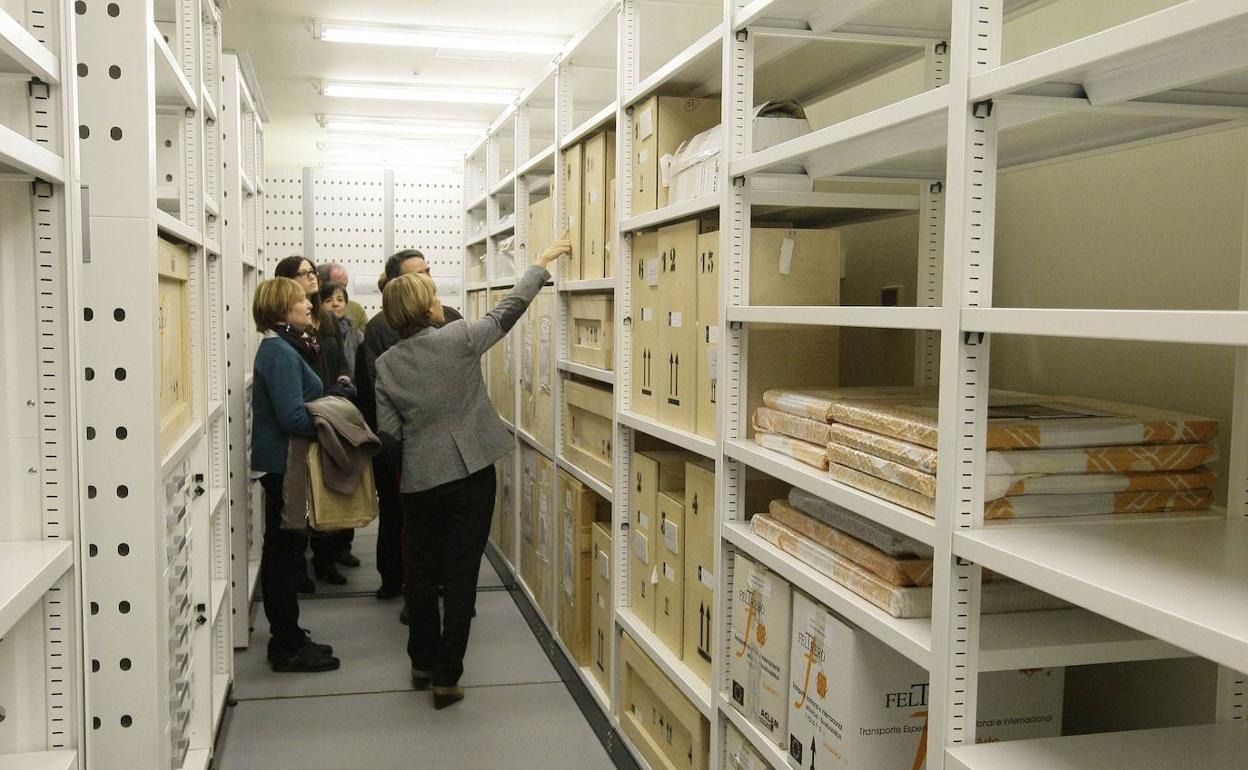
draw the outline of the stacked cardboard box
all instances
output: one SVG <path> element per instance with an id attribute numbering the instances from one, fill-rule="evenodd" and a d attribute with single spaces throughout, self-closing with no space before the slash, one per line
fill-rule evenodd
<path id="1" fill-rule="evenodd" d="M 592 573 L 591 578 L 592 600 L 590 620 L 590 671 L 606 693 L 611 693 L 612 652 L 611 641 L 615 625 L 614 618 L 614 599 L 612 591 L 612 532 L 610 523 L 594 522 L 591 529 L 592 547 Z"/>
<path id="2" fill-rule="evenodd" d="M 670 168 L 673 157 L 681 145 L 691 137 L 718 124 L 721 118 L 721 106 L 718 98 L 687 98 L 655 95 L 649 97 L 634 108 L 633 174 L 632 181 L 632 211 L 635 216 L 669 205 Z"/>
<path id="3" fill-rule="evenodd" d="M 564 458 L 609 486 L 613 481 L 612 453 L 613 449 L 613 392 L 610 388 L 570 378 L 563 383 Z"/>
<path id="4" fill-rule="evenodd" d="M 733 592 L 729 598 L 732 630 L 728 655 L 730 678 L 730 699 L 734 706 L 780 748 L 787 746 L 788 695 L 789 691 L 790 614 L 792 607 L 792 592 L 790 584 L 764 567 L 737 553 L 734 559 Z"/>
<path id="5" fill-rule="evenodd" d="M 645 653 L 627 633 L 621 636 L 620 659 L 622 663 L 621 726 L 653 770 L 706 770 L 709 765 L 709 724 L 700 712 Z"/>
<path id="6" fill-rule="evenodd" d="M 615 132 L 606 131 L 598 133 L 564 151 L 565 182 L 563 187 L 565 207 L 568 218 L 568 236 L 572 243 L 572 253 L 563 266 L 565 280 L 586 280 L 614 276 L 612 243 L 615 229 Z"/>
<path id="7" fill-rule="evenodd" d="M 663 371 L 658 365 L 659 274 L 658 235 L 654 232 L 634 234 L 632 243 L 631 282 L 634 309 L 630 326 L 632 367 L 630 386 L 632 412 L 655 419 L 658 412 L 658 377 Z"/>
<path id="8" fill-rule="evenodd" d="M 609 503 L 568 473 L 560 470 L 558 476 L 559 521 L 557 535 L 558 557 L 557 561 L 558 631 L 578 666 L 587 667 L 591 662 L 591 623 L 593 592 L 593 550 L 592 535 L 595 522 L 610 524 L 611 510 Z"/>
<path id="9" fill-rule="evenodd" d="M 841 621 L 837 616 L 800 591 L 793 592 L 792 627 L 788 667 L 789 681 L 787 749 L 791 768 L 822 770 L 849 768 L 924 768 L 927 748 L 928 673 L 865 632 Z M 977 741 L 986 742 L 1054 737 L 1060 735 L 1064 680 L 1063 668 L 983 673 L 980 678 Z"/>
<path id="10" fill-rule="evenodd" d="M 607 370 L 614 369 L 614 299 L 612 294 L 573 294 L 569 301 L 569 320 L 570 332 L 569 357 L 571 361 Z"/>
<path id="11" fill-rule="evenodd" d="M 660 558 L 661 521 L 660 516 L 660 494 L 665 493 L 672 500 L 683 499 L 685 476 L 685 462 L 691 455 L 680 451 L 633 452 L 630 497 L 631 510 L 630 533 L 629 596 L 631 609 L 641 623 L 656 632 L 661 563 Z M 678 652 L 682 647 L 678 642 L 673 649 Z"/>
<path id="12" fill-rule="evenodd" d="M 552 286 L 541 290 L 526 313 L 516 325 L 521 333 L 521 428 L 534 437 L 540 445 L 552 451 L 554 447 L 554 392 L 557 373 L 556 347 L 557 325 L 556 315 L 557 299 Z"/>
<path id="13" fill-rule="evenodd" d="M 515 376 L 517 340 L 523 335 L 526 322 L 523 318 L 518 325 L 519 329 L 514 328 L 497 344 L 490 351 L 491 400 L 502 418 L 513 425 L 516 425 L 516 380 Z M 492 297 L 494 305 L 507 294 L 503 292 L 499 292 Z"/>
<path id="14" fill-rule="evenodd" d="M 534 264 L 538 256 L 545 252 L 557 238 L 556 223 L 554 219 L 555 211 L 553 198 L 547 197 L 535 201 L 531 201 L 528 207 L 528 228 L 526 250 L 526 261 L 528 265 Z M 560 269 L 561 263 L 550 265 L 549 269 L 553 276 Z"/>
<path id="15" fill-rule="evenodd" d="M 541 613 L 549 620 L 554 618 L 554 585 L 556 494 L 554 466 L 546 457 L 528 447 L 522 447 L 522 458 L 520 575 L 536 600 Z"/>

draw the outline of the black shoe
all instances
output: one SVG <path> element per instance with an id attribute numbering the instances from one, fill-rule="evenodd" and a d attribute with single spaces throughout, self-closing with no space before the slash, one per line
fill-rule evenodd
<path id="1" fill-rule="evenodd" d="M 359 558 L 354 555 L 348 550 L 345 550 L 338 553 L 335 557 L 336 564 L 353 568 L 361 566 L 361 562 Z"/>
<path id="2" fill-rule="evenodd" d="M 375 595 L 378 600 L 388 600 L 393 599 L 401 595 L 402 591 L 402 586 L 388 586 L 384 584 L 376 591 Z"/>
<path id="3" fill-rule="evenodd" d="M 433 691 L 434 705 L 435 709 L 440 710 L 463 700 L 465 695 L 463 688 L 458 686 L 452 687 L 440 687 L 434 686 Z"/>
<path id="4" fill-rule="evenodd" d="M 283 673 L 301 673 L 324 672 L 336 670 L 341 667 L 339 659 L 323 652 L 311 644 L 307 644 L 295 653 L 285 653 L 278 651 L 269 654 L 269 660 L 273 671 Z"/>
<path id="5" fill-rule="evenodd" d="M 406 605 L 401 611 L 399 617 L 399 622 L 404 625 L 410 625 L 410 619 L 408 613 Z"/>
<path id="6" fill-rule="evenodd" d="M 307 574 L 301 574 L 299 579 L 298 592 L 308 594 L 316 594 L 316 588 L 315 584 Z"/>
<path id="7" fill-rule="evenodd" d="M 318 580 L 334 585 L 344 585 L 348 582 L 346 578 L 337 571 L 336 566 L 332 563 L 327 564 L 318 564 L 314 565 L 314 572 Z"/>
<path id="8" fill-rule="evenodd" d="M 411 682 L 414 689 L 418 691 L 422 691 L 430 689 L 432 677 L 432 673 L 428 671 L 424 671 L 413 668 L 411 674 Z"/>
<path id="9" fill-rule="evenodd" d="M 310 629 L 301 629 L 309 645 L 317 649 L 327 655 L 333 655 L 333 648 L 331 645 L 319 643 L 312 641 Z"/>

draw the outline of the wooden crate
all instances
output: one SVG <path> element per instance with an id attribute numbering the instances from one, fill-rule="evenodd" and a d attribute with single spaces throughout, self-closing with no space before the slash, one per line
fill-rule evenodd
<path id="1" fill-rule="evenodd" d="M 607 241 L 614 235 L 608 232 L 609 217 L 608 212 L 610 183 L 615 177 L 615 132 L 602 132 L 585 141 L 583 152 L 581 260 L 581 277 L 586 280 L 607 277 Z"/>
<path id="2" fill-rule="evenodd" d="M 557 331 L 555 314 L 556 296 L 553 287 L 547 287 L 540 292 L 525 315 L 517 325 L 521 332 L 521 380 L 523 384 L 521 399 L 521 427 L 536 439 L 540 445 L 554 451 L 554 382 L 557 372 L 555 349 Z"/>
<path id="3" fill-rule="evenodd" d="M 580 280 L 582 276 L 581 264 L 583 223 L 582 214 L 583 191 L 582 187 L 583 165 L 583 147 L 579 143 L 564 150 L 565 182 L 563 188 L 564 201 L 568 219 L 568 232 L 572 248 L 570 256 L 563 259 L 564 268 L 563 279 L 568 280 Z"/>
<path id="4" fill-rule="evenodd" d="M 525 264 L 519 267 L 521 272 L 530 265 L 534 264 L 538 256 L 545 252 L 556 239 L 553 198 L 548 197 L 537 201 L 531 202 L 528 208 L 528 226 L 526 254 L 527 258 Z M 557 265 L 552 265 L 549 270 L 553 275 L 558 269 Z"/>
<path id="5" fill-rule="evenodd" d="M 162 450 L 167 451 L 189 429 L 194 419 L 195 388 L 193 378 L 192 358 L 194 341 L 189 318 L 190 290 L 190 258 L 187 248 L 158 238 L 158 274 L 157 319 L 161 357 L 160 404 Z"/>
<path id="6" fill-rule="evenodd" d="M 700 435 L 714 440 L 717 435 L 719 324 L 719 231 L 702 233 L 698 238 L 697 255 L 697 307 L 696 311 L 697 343 L 697 363 L 696 367 L 697 395 L 695 410 L 696 432 Z"/>
<path id="7" fill-rule="evenodd" d="M 708 460 L 693 460 L 686 464 L 684 507 L 685 515 L 684 540 L 685 562 L 684 587 L 684 618 L 682 636 L 682 660 L 705 682 L 711 682 L 711 664 L 715 582 L 714 567 L 717 544 L 715 537 L 715 464 Z"/>
<path id="8" fill-rule="evenodd" d="M 683 657 L 684 598 L 685 593 L 685 513 L 683 492 L 676 493 L 660 492 L 658 498 L 659 517 L 656 528 L 658 579 L 655 592 L 656 598 L 655 633 L 676 657 Z"/>
<path id="9" fill-rule="evenodd" d="M 564 456 L 579 468 L 609 485 L 613 482 L 612 453 L 614 436 L 612 423 L 613 403 L 613 391 L 609 388 L 569 379 L 564 382 L 563 392 L 564 402 Z"/>
<path id="10" fill-rule="evenodd" d="M 709 723 L 695 706 L 646 654 L 628 634 L 621 635 L 622 689 L 620 725 L 640 751 L 652 770 L 707 770 L 709 763 Z"/>
<path id="11" fill-rule="evenodd" d="M 571 333 L 569 357 L 571 361 L 608 370 L 613 369 L 614 361 L 614 303 L 612 294 L 573 294 L 569 303 Z"/>

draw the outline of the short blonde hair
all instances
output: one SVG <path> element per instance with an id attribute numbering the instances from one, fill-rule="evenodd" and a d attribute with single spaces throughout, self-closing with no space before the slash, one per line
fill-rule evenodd
<path id="1" fill-rule="evenodd" d="M 383 314 L 386 322 L 404 337 L 410 336 L 432 324 L 430 312 L 437 295 L 436 285 L 430 277 L 419 273 L 409 273 L 390 280 L 386 284 L 383 293 Z"/>
<path id="2" fill-rule="evenodd" d="M 307 298 L 304 288 L 294 279 L 282 277 L 268 279 L 259 284 L 253 297 L 252 314 L 257 330 L 261 332 L 269 331 L 286 319 L 292 306 Z"/>

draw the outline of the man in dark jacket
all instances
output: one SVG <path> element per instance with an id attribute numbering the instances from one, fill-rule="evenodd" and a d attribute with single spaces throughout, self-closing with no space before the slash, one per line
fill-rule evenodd
<path id="1" fill-rule="evenodd" d="M 382 579 L 382 585 L 376 593 L 378 599 L 391 599 L 400 595 L 404 583 L 405 565 L 402 531 L 403 516 L 399 496 L 399 480 L 400 458 L 390 457 L 384 452 L 374 459 L 374 472 L 379 501 L 379 526 L 377 552 L 377 567 Z M 374 432 L 377 428 L 375 388 L 377 359 L 401 339 L 399 332 L 388 325 L 380 311 L 365 326 L 364 339 L 357 350 L 355 383 L 358 395 L 358 405 Z M 430 268 L 422 253 L 414 248 L 397 252 L 388 259 L 385 266 L 385 277 L 387 281 L 408 273 L 430 274 Z M 444 306 L 445 323 L 463 319 L 462 315 L 454 309 Z"/>

